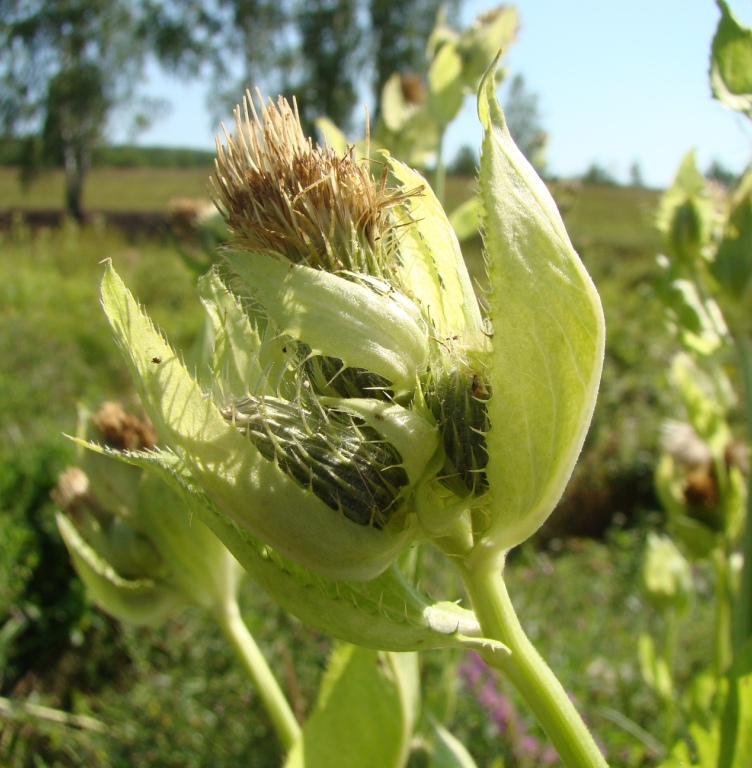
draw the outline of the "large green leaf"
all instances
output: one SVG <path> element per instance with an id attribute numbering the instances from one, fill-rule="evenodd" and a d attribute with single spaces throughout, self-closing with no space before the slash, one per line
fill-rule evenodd
<path id="1" fill-rule="evenodd" d="M 412 717 L 401 692 L 400 667 L 393 656 L 349 645 L 340 645 L 334 650 L 321 686 L 318 700 L 303 729 L 301 739 L 293 746 L 284 768 L 401 768 L 405 763 L 412 734 Z"/>
<path id="2" fill-rule="evenodd" d="M 489 529 L 481 541 L 478 558 L 487 550 L 493 556 L 524 541 L 543 523 L 559 500 L 582 446 L 595 404 L 604 351 L 605 326 L 599 296 L 570 242 L 556 205 L 542 180 L 514 144 L 495 96 L 495 74 L 492 66 L 480 85 L 478 108 L 484 132 L 480 173 L 480 190 L 483 209 L 484 240 L 489 259 L 489 312 L 493 327 L 493 352 L 487 377 L 493 391 L 487 407 L 491 426 L 487 439 L 489 457 L 487 469 L 491 509 Z"/>

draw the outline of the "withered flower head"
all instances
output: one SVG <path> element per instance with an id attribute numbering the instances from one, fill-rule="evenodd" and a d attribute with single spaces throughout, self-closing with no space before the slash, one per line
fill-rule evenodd
<path id="1" fill-rule="evenodd" d="M 115 401 L 106 401 L 91 418 L 92 425 L 101 435 L 108 446 L 122 450 L 148 450 L 153 449 L 157 441 L 157 433 L 148 417 L 141 419 L 125 411 L 121 404 Z"/>
<path id="2" fill-rule="evenodd" d="M 356 161 L 352 149 L 340 158 L 328 147 L 322 147 L 304 136 L 296 108 L 279 96 L 276 106 L 270 99 L 265 105 L 259 93 L 259 110 L 248 91 L 241 108 L 235 109 L 236 133 L 233 137 L 225 131 L 226 149 L 218 136 L 216 174 L 212 180 L 212 195 L 234 237 L 230 245 L 238 249 L 272 254 L 332 272 L 343 270 L 383 277 L 393 228 L 388 211 L 406 196 L 386 188 L 386 168 L 378 182 L 371 177 L 368 161 Z"/>
<path id="3" fill-rule="evenodd" d="M 400 75 L 400 85 L 403 97 L 410 104 L 417 106 L 422 106 L 427 101 L 427 91 L 425 83 L 421 76 L 415 72 L 407 72 Z"/>

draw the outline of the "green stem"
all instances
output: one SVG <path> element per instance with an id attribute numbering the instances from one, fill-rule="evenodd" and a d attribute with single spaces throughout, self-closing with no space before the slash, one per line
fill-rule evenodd
<path id="1" fill-rule="evenodd" d="M 216 613 L 215 617 L 230 644 L 256 688 L 284 750 L 288 752 L 300 735 L 300 727 L 288 702 L 266 660 L 242 619 L 237 603 L 233 602 L 225 611 Z"/>
<path id="2" fill-rule="evenodd" d="M 733 648 L 737 653 L 752 635 L 752 472 L 748 477 L 746 521 L 742 542 L 743 567 L 733 615 Z M 746 333 L 736 337 L 743 377 L 747 428 L 747 445 L 752 445 L 752 340 Z"/>
<path id="3" fill-rule="evenodd" d="M 470 569 L 461 563 L 457 563 L 484 636 L 502 642 L 512 653 L 489 650 L 483 654 L 487 663 L 505 673 L 521 694 L 547 734 L 567 768 L 604 768 L 607 764 L 595 742 L 563 687 L 524 633 L 510 600 L 500 567 L 486 566 Z"/>
<path id="4" fill-rule="evenodd" d="M 676 716 L 676 698 L 674 690 L 675 668 L 675 653 L 677 645 L 677 616 L 674 608 L 668 607 L 665 616 L 665 635 L 663 647 L 663 658 L 667 668 L 671 684 L 671 688 L 668 699 L 665 703 L 665 718 L 666 724 L 665 741 L 666 749 L 673 747 Z"/>
<path id="5" fill-rule="evenodd" d="M 103 733 L 112 730 L 106 724 L 85 715 L 78 715 L 44 706 L 31 703 L 14 701 L 0 696 L 0 714 L 11 718 L 22 719 L 29 716 L 72 727 Z"/>
<path id="6" fill-rule="evenodd" d="M 434 178 L 434 194 L 443 207 L 444 203 L 446 178 L 446 169 L 443 158 L 443 150 L 444 130 L 442 130 L 439 139 L 436 158 L 436 164 Z"/>
<path id="7" fill-rule="evenodd" d="M 714 661 L 716 677 L 719 680 L 724 676 L 730 665 L 732 657 L 732 606 L 733 596 L 730 581 L 729 565 L 727 555 L 719 545 L 711 554 L 715 578 L 715 657 Z"/>

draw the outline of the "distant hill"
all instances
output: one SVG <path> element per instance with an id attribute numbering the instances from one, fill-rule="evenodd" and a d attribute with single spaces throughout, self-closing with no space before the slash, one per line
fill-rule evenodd
<path id="1" fill-rule="evenodd" d="M 212 150 L 205 150 L 164 147 L 146 147 L 131 145 L 102 145 L 94 150 L 92 158 L 93 167 L 138 168 L 185 168 L 208 167 L 213 165 L 215 154 Z M 17 166 L 22 164 L 25 143 L 23 139 L 7 138 L 0 140 L 0 166 Z"/>

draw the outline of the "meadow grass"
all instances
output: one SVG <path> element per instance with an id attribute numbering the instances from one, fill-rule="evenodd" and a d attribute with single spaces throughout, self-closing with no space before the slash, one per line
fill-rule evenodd
<path id="1" fill-rule="evenodd" d="M 125 236 L 100 223 L 82 228 L 68 221 L 58 229 L 32 232 L 20 221 L 0 236 L 0 549 L 0 693 L 93 715 L 111 726 L 104 736 L 37 721 L 19 722 L 0 730 L 0 763 L 21 767 L 35 760 L 52 765 L 270 766 L 281 761 L 275 740 L 255 696 L 211 622 L 198 611 L 187 610 L 155 631 L 119 626 L 88 605 L 55 530 L 49 492 L 60 470 L 75 459 L 74 446 L 61 435 L 74 432 L 77 405 L 133 395 L 132 386 L 98 303 L 101 260 L 111 258 L 129 286 L 176 346 L 187 348 L 203 323 L 194 278 L 168 240 Z M 651 288 L 659 242 L 650 224 L 658 193 L 650 190 L 554 186 L 570 232 L 603 297 L 609 330 L 603 386 L 587 446 L 566 496 L 543 535 L 511 557 L 508 570 L 509 589 L 529 634 L 581 707 L 615 766 L 648 766 L 656 763 L 656 752 L 612 719 L 615 710 L 660 741 L 665 726 L 659 704 L 640 681 L 636 652 L 637 634 L 656 625 L 641 597 L 638 577 L 644 527 L 657 521 L 650 492 L 657 428 L 662 416 L 676 407 L 661 377 L 672 347 Z M 495 683 L 515 714 L 503 733 L 489 718 L 476 691 L 459 685 L 457 654 L 435 652 L 423 658 L 428 703 L 468 745 L 482 768 L 503 754 L 508 767 L 524 765 L 513 743 L 524 735 L 544 739 L 516 697 L 497 677 Z M 250 625 L 300 713 L 310 709 L 331 641 L 291 618 L 246 581 L 241 600 Z M 201 196 L 204 170 L 106 170 L 91 176 L 86 195 L 104 209 L 163 210 L 171 196 Z M 678 682 L 683 683 L 707 656 L 711 621 L 707 602 L 699 601 L 685 630 Z M 425 553 L 425 585 L 433 594 L 453 596 L 457 583 L 433 553 Z M 34 186 L 27 207 L 56 207 L 51 186 Z M 463 247 L 472 273 L 482 278 L 483 264 L 479 238 Z M 457 203 L 474 188 L 473 179 L 449 179 L 448 199 Z M 611 525 L 604 541 L 571 540 L 571 533 L 602 532 Z M 17 204 L 0 177 L 0 207 Z M 630 516 L 634 528 L 620 530 Z M 701 588 L 708 577 L 698 572 Z"/>
<path id="2" fill-rule="evenodd" d="M 208 198 L 207 184 L 213 168 L 209 166 L 205 168 L 94 168 L 89 172 L 84 189 L 83 206 L 86 211 L 165 211 L 170 200 L 177 197 Z M 43 171 L 26 186 L 21 184 L 17 169 L 10 167 L 0 167 L 0 209 L 60 209 L 64 198 L 64 179 L 62 170 L 52 169 Z"/>

